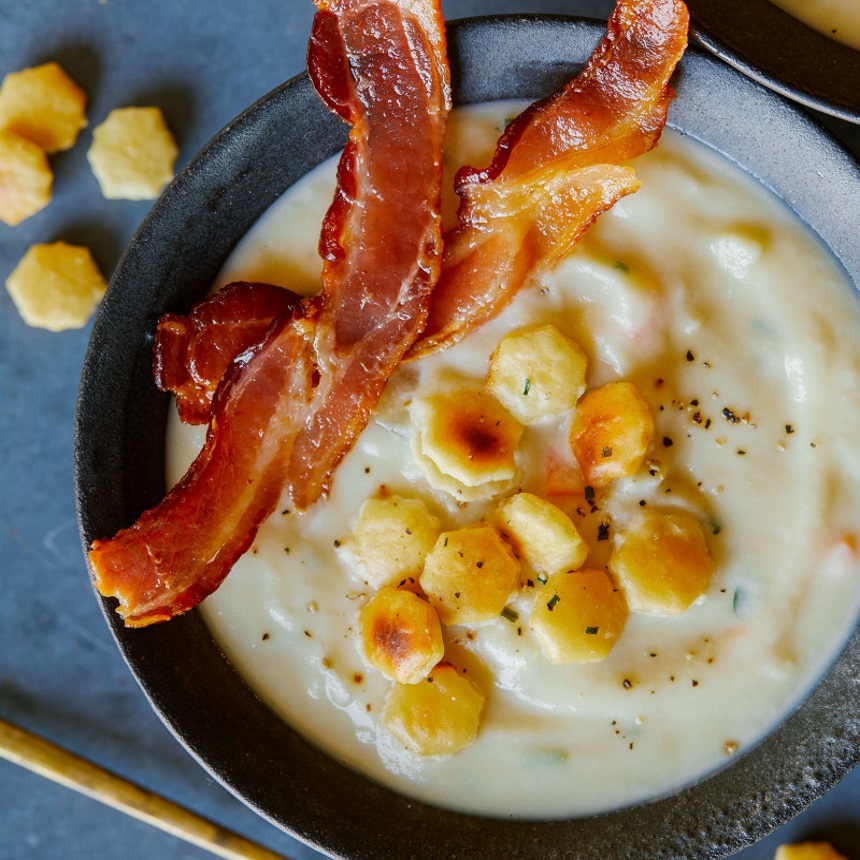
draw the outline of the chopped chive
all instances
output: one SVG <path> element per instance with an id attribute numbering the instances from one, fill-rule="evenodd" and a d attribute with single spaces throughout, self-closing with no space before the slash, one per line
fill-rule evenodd
<path id="1" fill-rule="evenodd" d="M 519 618 L 519 613 L 512 608 L 505 606 L 500 615 L 507 620 L 512 623 L 516 623 Z"/>
<path id="2" fill-rule="evenodd" d="M 566 761 L 568 756 L 565 751 L 558 749 L 535 749 L 526 753 L 526 757 L 529 762 L 536 764 L 560 764 Z"/>
<path id="3" fill-rule="evenodd" d="M 531 379 L 526 377 L 525 381 L 523 393 L 524 396 L 527 396 L 529 393 L 531 385 Z"/>
<path id="4" fill-rule="evenodd" d="M 594 627 L 588 625 L 585 629 L 585 633 L 588 635 L 595 635 L 598 633 L 599 627 L 594 626 Z"/>
<path id="5" fill-rule="evenodd" d="M 559 594 L 554 594 L 552 598 L 547 602 L 547 607 L 549 611 L 553 611 L 555 606 L 557 605 L 560 600 Z"/>
<path id="6" fill-rule="evenodd" d="M 622 261 L 619 260 L 614 263 L 614 269 L 621 271 L 627 274 L 630 270 L 628 265 Z"/>

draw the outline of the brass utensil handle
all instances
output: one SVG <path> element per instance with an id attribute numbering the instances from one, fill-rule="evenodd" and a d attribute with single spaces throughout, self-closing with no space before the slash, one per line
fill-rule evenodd
<path id="1" fill-rule="evenodd" d="M 227 860 L 286 860 L 286 858 L 221 827 L 170 801 L 109 772 L 27 731 L 0 719 L 0 757 L 112 807 Z"/>

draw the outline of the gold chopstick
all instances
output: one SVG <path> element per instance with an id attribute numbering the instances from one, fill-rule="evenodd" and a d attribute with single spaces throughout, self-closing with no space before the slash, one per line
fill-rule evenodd
<path id="1" fill-rule="evenodd" d="M 170 801 L 109 772 L 47 741 L 4 720 L 0 720 L 0 757 L 112 807 L 227 860 L 286 860 L 286 858 L 221 827 Z"/>

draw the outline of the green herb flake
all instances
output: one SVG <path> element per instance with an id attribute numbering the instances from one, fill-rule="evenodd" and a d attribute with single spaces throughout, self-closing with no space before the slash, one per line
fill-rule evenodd
<path id="1" fill-rule="evenodd" d="M 586 626 L 585 631 L 586 635 L 595 635 L 599 632 L 599 627 L 595 626 Z"/>
<path id="2" fill-rule="evenodd" d="M 741 604 L 743 599 L 741 589 L 737 588 L 733 595 L 733 611 L 737 616 Z"/>
<path id="3" fill-rule="evenodd" d="M 554 594 L 552 598 L 548 601 L 547 605 L 548 611 L 553 611 L 555 607 L 559 602 L 560 598 L 558 594 Z"/>
<path id="4" fill-rule="evenodd" d="M 630 269 L 628 265 L 622 261 L 619 260 L 614 263 L 613 269 L 626 273 L 629 273 Z"/>
<path id="5" fill-rule="evenodd" d="M 519 619 L 519 613 L 515 609 L 506 606 L 501 612 L 501 616 L 511 623 L 516 623 Z"/>
<path id="6" fill-rule="evenodd" d="M 567 760 L 568 755 L 564 750 L 558 749 L 537 749 L 526 752 L 525 756 L 528 762 L 537 765 L 543 764 L 548 765 L 562 764 Z"/>
<path id="7" fill-rule="evenodd" d="M 523 394 L 526 397 L 529 393 L 531 385 L 531 379 L 526 377 L 524 385 Z"/>

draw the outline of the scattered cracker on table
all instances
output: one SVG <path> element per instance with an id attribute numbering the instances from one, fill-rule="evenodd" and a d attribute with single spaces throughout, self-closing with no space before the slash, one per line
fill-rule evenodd
<path id="1" fill-rule="evenodd" d="M 789 845 L 781 845 L 777 849 L 773 860 L 847 860 L 844 856 L 837 852 L 828 842 L 806 842 Z"/>
<path id="2" fill-rule="evenodd" d="M 79 133 L 87 124 L 86 113 L 86 95 L 56 62 L 46 64 L 7 74 L 0 86 L 0 128 L 11 131 L 35 143 L 49 154 L 68 149 L 74 145 Z"/>
<path id="3" fill-rule="evenodd" d="M 56 242 L 51 244 L 36 244 L 29 249 L 6 281 L 6 286 L 24 321 L 30 326 L 44 328 L 55 332 L 84 326 L 104 295 L 107 285 L 88 248 Z"/>
<path id="4" fill-rule="evenodd" d="M 106 199 L 153 200 L 173 177 L 178 148 L 159 107 L 128 107 L 113 110 L 93 132 L 93 142 L 88 153 L 89 162 Z"/>
<path id="5" fill-rule="evenodd" d="M 53 176 L 45 151 L 33 142 L 11 131 L 3 130 L 0 134 L 0 220 L 12 227 L 43 209 L 51 201 Z"/>

